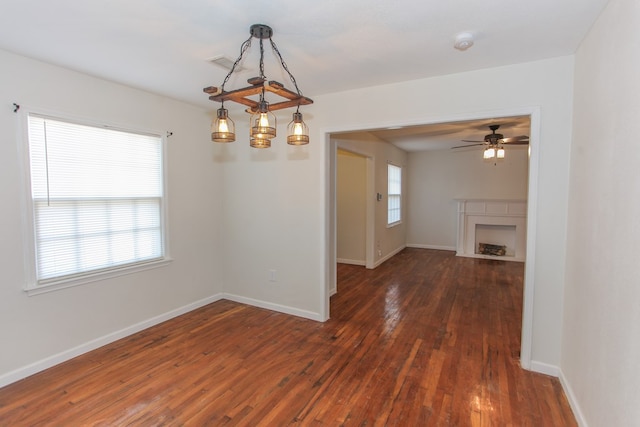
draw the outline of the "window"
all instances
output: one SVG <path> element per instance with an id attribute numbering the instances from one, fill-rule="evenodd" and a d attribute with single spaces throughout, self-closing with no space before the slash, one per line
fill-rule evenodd
<path id="1" fill-rule="evenodd" d="M 163 142 L 160 136 L 85 125 L 31 113 L 27 116 L 33 239 L 33 263 L 34 277 L 27 286 L 27 290 L 74 280 L 111 272 L 164 260 Z"/>
<path id="2" fill-rule="evenodd" d="M 393 225 L 401 221 L 401 201 L 402 189 L 401 180 L 402 170 L 400 167 L 390 164 L 388 164 L 388 225 Z"/>

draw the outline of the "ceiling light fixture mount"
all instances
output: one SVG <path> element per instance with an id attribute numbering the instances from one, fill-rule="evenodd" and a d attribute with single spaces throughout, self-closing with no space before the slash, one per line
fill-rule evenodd
<path id="1" fill-rule="evenodd" d="M 287 143 L 291 145 L 304 145 L 309 143 L 308 127 L 304 122 L 299 111 L 299 106 L 312 104 L 313 100 L 304 96 L 300 90 L 294 77 L 289 70 L 272 38 L 273 32 L 272 28 L 263 24 L 255 24 L 250 27 L 250 37 L 242 43 L 239 56 L 235 61 L 220 87 L 207 87 L 202 90 L 208 94 L 210 100 L 221 102 L 221 108 L 217 110 L 217 116 L 212 124 L 211 135 L 213 142 L 235 142 L 235 125 L 228 115 L 228 110 L 224 108 L 224 101 L 231 101 L 247 106 L 246 111 L 252 115 L 250 120 L 250 145 L 255 148 L 267 148 L 271 146 L 271 139 L 276 136 L 276 119 L 272 112 L 283 108 L 297 107 L 291 122 L 288 127 Z M 258 39 L 260 44 L 260 53 L 259 68 L 260 76 L 248 79 L 249 86 L 231 91 L 226 91 L 225 86 L 250 46 L 253 38 Z M 268 81 L 264 73 L 264 40 L 269 40 L 273 51 L 280 62 L 281 67 L 288 75 L 295 88 L 295 92 L 285 88 L 283 84 L 276 81 Z M 278 102 L 270 103 L 264 98 L 267 92 L 281 98 Z M 249 97 L 258 95 L 258 101 Z"/>

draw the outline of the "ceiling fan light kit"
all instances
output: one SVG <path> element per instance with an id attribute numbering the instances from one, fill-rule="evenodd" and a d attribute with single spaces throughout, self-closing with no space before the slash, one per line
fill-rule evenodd
<path id="1" fill-rule="evenodd" d="M 211 127 L 211 141 L 225 143 L 236 141 L 235 125 L 228 115 L 228 110 L 224 108 L 224 101 L 231 101 L 247 106 L 246 111 L 251 114 L 250 125 L 250 146 L 254 148 L 267 148 L 271 146 L 271 141 L 276 135 L 276 118 L 272 111 L 288 108 L 296 107 L 292 120 L 288 126 L 287 143 L 291 145 L 304 145 L 309 143 L 309 130 L 299 110 L 300 105 L 312 104 L 313 100 L 304 96 L 300 90 L 294 77 L 289 70 L 272 38 L 273 32 L 272 28 L 263 24 L 255 24 L 250 27 L 250 37 L 242 43 L 239 56 L 235 61 L 220 87 L 209 86 L 202 90 L 209 95 L 209 100 L 222 102 Z M 249 86 L 229 91 L 225 90 L 225 86 L 233 73 L 239 70 L 239 65 L 253 38 L 258 38 L 260 45 L 259 76 L 248 79 Z M 295 88 L 295 92 L 285 88 L 283 84 L 276 81 L 268 81 L 264 73 L 264 39 L 269 40 L 273 51 L 282 68 L 289 77 Z M 267 102 L 265 96 L 267 92 L 280 97 L 280 101 L 272 103 Z M 249 98 L 258 95 L 259 100 Z"/>
<path id="2" fill-rule="evenodd" d="M 491 161 L 492 160 L 503 160 L 505 157 L 505 148 L 500 145 L 498 146 L 491 146 L 486 148 L 483 153 L 483 159 Z"/>
<path id="3" fill-rule="evenodd" d="M 504 160 L 505 156 L 505 150 L 504 145 L 529 145 L 529 138 L 525 135 L 505 138 L 503 134 L 495 132 L 501 127 L 495 124 L 488 126 L 492 133 L 485 135 L 483 141 L 467 140 L 463 140 L 463 142 L 477 142 L 480 144 L 475 144 L 453 147 L 451 148 L 463 148 L 475 146 L 484 146 L 483 159 L 488 161 L 499 160 Z"/>

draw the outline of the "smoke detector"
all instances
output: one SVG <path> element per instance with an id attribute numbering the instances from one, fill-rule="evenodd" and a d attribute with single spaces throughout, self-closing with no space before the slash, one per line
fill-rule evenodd
<path id="1" fill-rule="evenodd" d="M 474 37 L 472 33 L 467 32 L 463 32 L 456 35 L 454 44 L 454 48 L 461 51 L 467 50 L 469 48 L 474 45 Z"/>

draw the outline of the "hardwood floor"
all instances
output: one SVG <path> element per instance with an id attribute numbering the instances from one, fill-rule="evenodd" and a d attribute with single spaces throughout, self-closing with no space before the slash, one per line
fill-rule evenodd
<path id="1" fill-rule="evenodd" d="M 331 321 L 319 323 L 223 300 L 151 328 L 0 389 L 0 426 L 122 426 L 224 425 L 253 426 L 319 425 L 430 426 L 572 426 L 577 425 L 557 379 L 521 370 L 519 364 L 523 264 L 454 257 L 452 252 L 407 248 L 375 270 L 342 264 L 338 266 L 338 294 L 331 298 Z"/>

